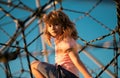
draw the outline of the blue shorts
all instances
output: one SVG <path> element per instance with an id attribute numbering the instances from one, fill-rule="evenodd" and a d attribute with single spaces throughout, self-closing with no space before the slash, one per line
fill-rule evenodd
<path id="1" fill-rule="evenodd" d="M 37 70 L 42 73 L 45 77 L 46 78 L 80 78 L 78 77 L 72 73 L 67 70 L 63 68 L 59 65 L 57 66 L 58 65 L 53 65 L 45 62 L 41 62 L 38 66 L 37 68 L 39 68 Z"/>

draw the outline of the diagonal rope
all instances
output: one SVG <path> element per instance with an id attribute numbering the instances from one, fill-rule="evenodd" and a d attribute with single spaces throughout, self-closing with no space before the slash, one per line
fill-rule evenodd
<path id="1" fill-rule="evenodd" d="M 92 43 L 103 39 L 107 37 L 113 35 L 111 34 L 115 34 L 115 31 L 113 31 L 103 36 L 97 38 L 93 40 L 91 40 L 88 42 L 79 36 L 78 38 L 85 43 L 85 45 L 79 52 L 79 53 L 85 49 L 88 45 Z"/>

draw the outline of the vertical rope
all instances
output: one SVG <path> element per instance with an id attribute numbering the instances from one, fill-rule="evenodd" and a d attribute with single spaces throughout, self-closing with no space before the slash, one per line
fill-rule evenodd
<path id="1" fill-rule="evenodd" d="M 117 25 L 116 30 L 119 36 L 119 43 L 120 41 L 120 0 L 115 0 L 116 4 L 117 16 Z M 116 78 L 118 77 L 118 60 L 116 58 Z M 117 54 L 119 54 L 118 50 L 115 46 L 116 50 L 115 48 L 115 54 L 117 51 Z M 117 45 L 117 44 L 116 43 L 116 45 Z"/>
<path id="2" fill-rule="evenodd" d="M 114 52 L 114 56 L 120 55 L 118 53 L 118 48 L 116 40 L 116 37 L 114 33 L 113 38 L 113 44 L 114 50 L 113 48 Z M 118 78 L 118 59 L 117 57 L 114 61 L 115 66 L 114 66 L 115 78 Z"/>
<path id="3" fill-rule="evenodd" d="M 29 51 L 28 50 L 26 38 L 24 28 L 24 23 L 20 21 L 19 20 L 18 26 L 20 26 L 22 30 L 22 36 L 24 44 L 24 50 L 26 54 L 27 61 L 30 72 L 30 77 L 33 78 L 33 76 L 31 72 L 32 72 L 31 68 L 30 63 Z"/>
<path id="4" fill-rule="evenodd" d="M 116 4 L 117 16 L 117 31 L 120 37 L 120 0 L 115 0 Z"/>

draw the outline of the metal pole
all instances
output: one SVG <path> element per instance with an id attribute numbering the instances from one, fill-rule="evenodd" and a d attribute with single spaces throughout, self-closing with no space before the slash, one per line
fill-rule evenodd
<path id="1" fill-rule="evenodd" d="M 44 43 L 43 35 L 41 35 L 42 48 L 44 50 L 42 51 L 44 54 L 44 61 L 47 62 L 48 62 L 48 55 L 45 42 Z M 40 34 L 41 33 L 43 32 L 43 26 L 41 22 L 43 20 L 39 19 L 38 21 Z M 38 8 L 42 7 L 40 5 L 40 0 L 36 0 L 36 7 Z M 39 18 L 40 18 L 40 17 L 39 16 Z"/>

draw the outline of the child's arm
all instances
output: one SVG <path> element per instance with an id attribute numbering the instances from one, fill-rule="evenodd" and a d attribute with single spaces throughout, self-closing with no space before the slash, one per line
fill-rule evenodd
<path id="1" fill-rule="evenodd" d="M 82 62 L 79 57 L 77 52 L 75 52 L 75 50 L 71 48 L 71 49 L 68 50 L 69 54 L 69 55 L 71 59 L 74 64 L 82 74 L 84 77 L 85 78 L 92 78 L 92 77 Z"/>

